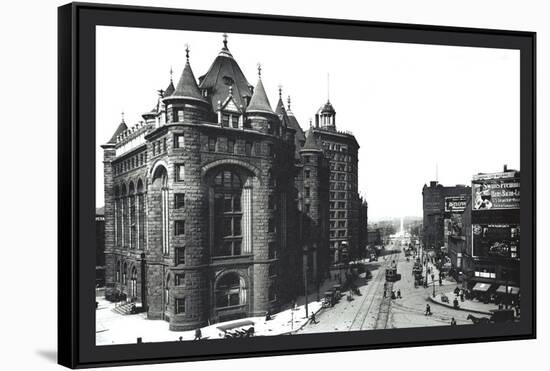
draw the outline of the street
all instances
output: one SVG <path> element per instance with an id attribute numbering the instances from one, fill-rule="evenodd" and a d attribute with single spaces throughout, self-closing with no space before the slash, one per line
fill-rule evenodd
<path id="1" fill-rule="evenodd" d="M 413 258 L 407 260 L 398 242 L 394 245 L 386 245 L 385 253 L 380 256 L 377 262 L 366 263 L 372 277 L 368 280 L 361 278 L 357 283 L 362 296 L 353 296 L 352 302 L 346 299 L 347 291 L 343 294 L 342 299 L 334 307 L 322 309 L 317 316 L 318 324 L 309 323 L 297 333 L 311 333 L 341 331 L 354 331 L 393 328 L 440 326 L 450 325 L 452 317 L 456 320 L 457 325 L 472 323 L 466 318 L 470 312 L 446 307 L 432 302 L 428 299 L 433 293 L 434 287 L 430 276 L 428 288 L 414 287 L 414 278 L 412 274 Z M 393 261 L 397 262 L 397 271 L 401 275 L 401 279 L 393 283 L 387 283 L 388 294 L 384 298 L 385 270 Z M 435 290 L 436 296 L 452 291 L 456 286 L 456 282 L 444 279 L 440 287 L 438 280 L 438 274 L 432 264 L 428 263 L 435 275 Z M 401 298 L 391 299 L 391 291 L 401 291 Z M 425 316 L 426 304 L 430 304 L 432 315 Z"/>

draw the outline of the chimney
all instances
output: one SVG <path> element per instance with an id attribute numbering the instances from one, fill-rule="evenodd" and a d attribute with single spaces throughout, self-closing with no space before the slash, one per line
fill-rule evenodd
<path id="1" fill-rule="evenodd" d="M 507 164 L 504 164 L 503 168 L 503 172 L 507 172 L 508 171 Z"/>

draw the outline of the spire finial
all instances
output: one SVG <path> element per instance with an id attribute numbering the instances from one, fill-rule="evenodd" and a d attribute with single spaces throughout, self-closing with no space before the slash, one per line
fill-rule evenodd
<path id="1" fill-rule="evenodd" d="M 124 116 L 124 111 L 122 111 L 121 114 L 121 123 L 125 123 Z"/>
<path id="2" fill-rule="evenodd" d="M 261 72 L 262 68 L 261 63 L 258 63 L 257 65 L 258 73 L 258 77 L 261 78 Z"/>
<path id="3" fill-rule="evenodd" d="M 291 107 L 291 99 L 290 95 L 288 95 L 287 100 L 287 108 L 288 106 L 287 110 L 290 111 Z"/>
<path id="4" fill-rule="evenodd" d="M 185 44 L 186 60 L 187 63 L 189 63 L 189 54 L 190 50 L 189 48 L 189 44 Z"/>
<path id="5" fill-rule="evenodd" d="M 227 49 L 228 36 L 227 33 L 224 33 L 223 36 L 223 40 L 224 48 Z"/>
<path id="6" fill-rule="evenodd" d="M 309 121 L 309 127 L 312 128 L 312 119 L 310 116 Z"/>
<path id="7" fill-rule="evenodd" d="M 279 98 L 282 99 L 282 86 L 280 83 L 278 86 Z"/>
<path id="8" fill-rule="evenodd" d="M 170 81 L 172 84 L 173 80 L 173 69 L 171 65 L 170 68 L 170 72 L 169 70 L 170 76 Z"/>
<path id="9" fill-rule="evenodd" d="M 331 74 L 327 73 L 327 102 L 330 102 L 330 75 Z"/>
<path id="10" fill-rule="evenodd" d="M 233 89 L 232 85 L 229 85 L 229 96 L 232 96 L 233 94 Z"/>

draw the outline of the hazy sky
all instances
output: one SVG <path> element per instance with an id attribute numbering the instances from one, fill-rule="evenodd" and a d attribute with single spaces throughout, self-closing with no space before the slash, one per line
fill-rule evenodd
<path id="1" fill-rule="evenodd" d="M 422 215 L 422 185 L 436 178 L 436 166 L 440 183 L 447 185 L 470 183 L 473 173 L 501 171 L 503 164 L 519 170 L 519 51 L 512 50 L 301 38 L 229 34 L 228 47 L 250 83 L 255 85 L 257 81 L 257 63 L 262 63 L 262 79 L 273 109 L 278 101 L 278 85 L 283 85 L 283 96 L 291 95 L 293 112 L 305 130 L 309 125 L 309 120 L 327 99 L 327 73 L 330 73 L 330 99 L 335 109 L 337 130 L 353 131 L 359 144 L 359 189 L 369 202 L 369 219 L 374 220 L 388 216 Z M 175 84 L 185 64 L 185 43 L 189 44 L 191 51 L 191 64 L 196 78 L 206 73 L 222 46 L 222 34 L 217 33 L 110 27 L 97 27 L 97 122 L 96 141 L 98 146 L 96 174 L 97 180 L 96 205 L 103 206 L 103 179 L 102 152 L 99 146 L 109 140 L 119 123 L 122 110 L 129 127 L 141 120 L 141 114 L 151 109 L 156 102 L 157 90 L 166 88 L 169 82 L 169 69 L 173 66 Z"/>

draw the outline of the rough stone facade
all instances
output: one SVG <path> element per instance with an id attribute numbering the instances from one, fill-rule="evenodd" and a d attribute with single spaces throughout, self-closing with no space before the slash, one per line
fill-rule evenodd
<path id="1" fill-rule="evenodd" d="M 166 90 L 162 91 L 154 108 L 143 115 L 144 121 L 129 129 L 123 121 L 109 142 L 103 145 L 105 173 L 105 219 L 106 295 L 107 299 L 135 301 L 147 312 L 148 318 L 168 320 L 171 331 L 199 328 L 207 323 L 273 312 L 300 295 L 305 271 L 309 281 L 320 283 L 329 267 L 329 162 L 322 148 L 305 148 L 302 130 L 290 111 L 285 109 L 280 98 L 276 111 L 271 110 L 260 75 L 255 89 L 248 82 L 224 42 L 224 46 L 205 75 L 196 82 L 188 60 L 176 86 L 171 80 Z M 357 145 L 352 149 L 355 187 L 351 191 L 357 192 Z"/>

